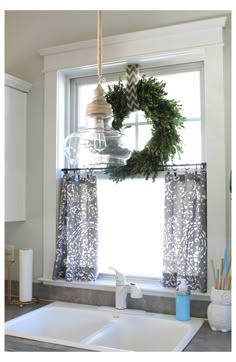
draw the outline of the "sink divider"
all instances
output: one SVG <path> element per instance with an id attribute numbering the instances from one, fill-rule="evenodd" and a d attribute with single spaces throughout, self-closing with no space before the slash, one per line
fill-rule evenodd
<path id="1" fill-rule="evenodd" d="M 80 343 L 88 345 L 92 344 L 93 340 L 99 337 L 106 331 L 113 328 L 115 324 L 117 324 L 119 321 L 120 320 L 115 318 L 109 322 L 89 335 L 81 340 L 80 339 Z"/>

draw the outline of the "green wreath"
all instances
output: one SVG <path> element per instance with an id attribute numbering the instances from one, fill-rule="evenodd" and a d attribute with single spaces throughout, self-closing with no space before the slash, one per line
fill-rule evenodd
<path id="1" fill-rule="evenodd" d="M 167 94 L 165 90 L 166 84 L 162 81 L 158 81 L 153 77 L 146 79 L 144 75 L 136 84 L 137 99 L 139 104 L 139 109 L 143 111 L 146 120 L 152 127 L 152 136 L 142 151 L 133 151 L 132 155 L 125 166 L 112 167 L 107 169 L 106 173 L 110 175 L 110 179 L 117 182 L 121 181 L 128 177 L 136 177 L 140 176 L 148 179 L 151 175 L 154 182 L 159 172 L 178 153 L 179 157 L 182 152 L 182 140 L 179 132 L 184 126 L 184 118 L 181 113 L 182 107 L 178 101 L 166 98 Z M 108 87 L 107 93 L 105 94 L 107 102 L 111 104 L 113 111 L 113 115 L 114 119 L 112 125 L 115 130 L 122 130 L 124 120 L 129 117 L 130 112 L 127 101 L 127 91 L 121 80 L 116 84 Z"/>

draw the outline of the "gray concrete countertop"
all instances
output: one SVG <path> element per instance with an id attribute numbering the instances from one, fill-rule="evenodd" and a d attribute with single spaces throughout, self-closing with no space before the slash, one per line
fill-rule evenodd
<path id="1" fill-rule="evenodd" d="M 215 352 L 219 351 L 224 352 L 231 352 L 231 332 L 225 333 L 212 331 L 207 321 L 205 323 L 187 346 L 183 352 Z M 31 340 L 10 336 L 5 336 L 5 351 L 10 351 L 14 352 L 21 351 L 39 352 L 44 351 L 50 352 L 63 351 L 67 352 L 68 351 L 86 352 L 86 350 L 65 346 Z M 5 308 L 5 321 L 12 319 L 31 311 L 41 307 L 50 303 L 49 301 L 45 301 L 41 300 L 39 304 L 26 305 L 22 308 L 20 308 L 15 305 L 10 305 L 6 303 Z"/>

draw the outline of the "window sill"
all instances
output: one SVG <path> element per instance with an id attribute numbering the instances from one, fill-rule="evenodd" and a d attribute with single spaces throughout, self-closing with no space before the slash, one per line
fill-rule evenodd
<path id="1" fill-rule="evenodd" d="M 41 277 L 42 278 L 38 278 L 38 281 L 46 285 L 58 286 L 76 288 L 95 290 L 110 291 L 115 292 L 115 281 L 110 279 L 106 279 L 100 278 L 93 282 L 79 281 L 67 282 L 63 280 L 54 280 Z M 159 296 L 164 297 L 175 298 L 176 292 L 174 288 L 165 288 L 157 282 L 146 282 L 148 281 L 142 282 L 136 282 L 141 289 L 144 295 Z M 197 291 L 191 291 L 191 299 L 194 300 L 206 301 L 210 301 L 210 293 L 201 293 Z M 126 281 L 129 282 L 129 279 Z"/>

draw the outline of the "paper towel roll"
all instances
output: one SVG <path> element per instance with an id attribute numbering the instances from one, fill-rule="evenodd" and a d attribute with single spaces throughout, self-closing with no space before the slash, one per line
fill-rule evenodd
<path id="1" fill-rule="evenodd" d="M 32 249 L 20 249 L 19 252 L 19 300 L 22 302 L 27 302 L 32 301 L 32 275 L 33 257 L 33 253 Z"/>

